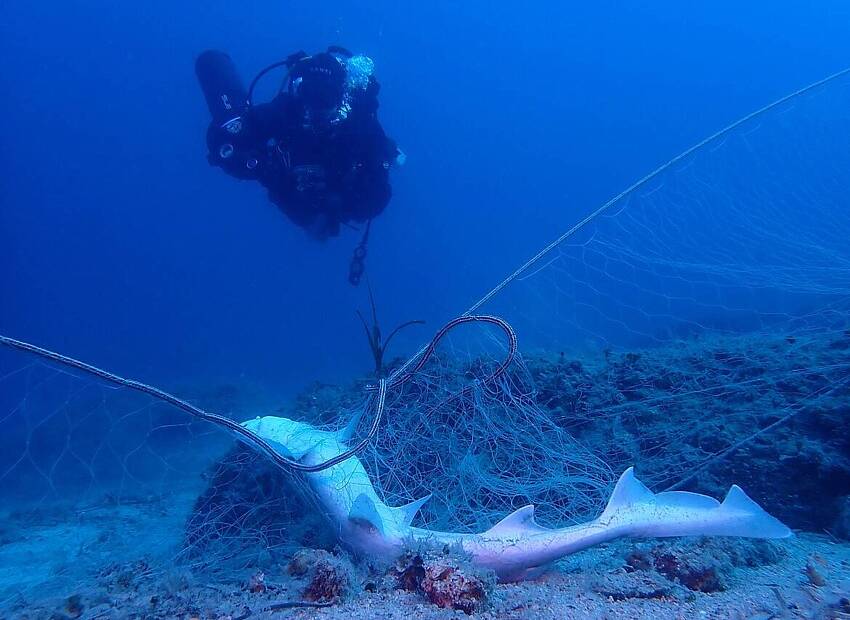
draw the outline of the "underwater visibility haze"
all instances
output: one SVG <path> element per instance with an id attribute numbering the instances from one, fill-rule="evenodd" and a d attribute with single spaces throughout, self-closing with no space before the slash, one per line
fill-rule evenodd
<path id="1" fill-rule="evenodd" d="M 90 1 L 54 5 L 11 1 L 2 28 L 3 181 L 0 198 L 0 616 L 12 618 L 424 618 L 850 617 L 850 292 L 850 8 L 841 2 L 686 5 L 619 3 L 338 3 L 148 3 L 142 6 Z M 362 258 L 363 278 L 349 281 Z"/>

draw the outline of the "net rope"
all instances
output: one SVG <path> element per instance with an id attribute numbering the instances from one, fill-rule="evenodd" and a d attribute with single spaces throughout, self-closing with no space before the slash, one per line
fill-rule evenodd
<path id="1" fill-rule="evenodd" d="M 843 70 L 753 112 L 674 157 L 581 219 L 498 284 L 412 357 L 391 363 L 386 380 L 356 379 L 349 385 L 315 385 L 280 411 L 257 410 L 234 386 L 176 386 L 169 393 L 4 336 L 0 362 L 0 518 L 0 566 L 21 567 L 32 557 L 42 558 L 30 571 L 0 571 L 0 606 L 28 605 L 54 588 L 67 593 L 70 583 L 105 583 L 117 591 L 185 569 L 227 581 L 254 569 L 275 566 L 300 546 L 332 548 L 336 540 L 300 476 L 340 461 L 307 465 L 291 459 L 238 424 L 256 415 L 284 415 L 329 431 L 355 424 L 349 457 L 357 454 L 386 504 L 396 506 L 431 494 L 415 524 L 460 532 L 484 529 L 520 506 L 535 503 L 540 524 L 562 526 L 595 516 L 605 501 L 616 475 L 631 464 L 653 489 L 687 488 L 720 496 L 733 482 L 801 528 L 822 529 L 828 516 L 814 492 L 840 491 L 849 447 L 844 441 L 850 385 L 850 215 L 845 203 L 850 180 L 850 70 Z M 792 482 L 776 463 L 809 473 Z"/>

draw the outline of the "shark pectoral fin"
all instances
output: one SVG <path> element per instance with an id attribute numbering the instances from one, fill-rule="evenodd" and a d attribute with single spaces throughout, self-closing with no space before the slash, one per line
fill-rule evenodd
<path id="1" fill-rule="evenodd" d="M 283 444 L 273 440 L 267 440 L 267 442 L 274 448 L 277 453 L 285 458 L 295 461 L 299 461 L 299 456 L 294 454 Z"/>
<path id="2" fill-rule="evenodd" d="M 341 429 L 337 430 L 334 434 L 336 438 L 339 442 L 344 444 L 351 440 L 362 416 L 362 411 L 353 415 L 347 425 Z"/>
<path id="3" fill-rule="evenodd" d="M 286 418 L 274 416 L 264 416 L 242 422 L 242 426 L 268 442 L 282 455 L 293 460 L 301 460 L 309 452 L 315 448 L 321 437 L 321 432 L 306 424 Z"/>
<path id="4" fill-rule="evenodd" d="M 383 535 L 385 534 L 383 521 L 374 502 L 374 500 L 364 493 L 360 493 L 354 501 L 348 515 L 350 521 L 358 523 L 371 525 Z"/>
<path id="5" fill-rule="evenodd" d="M 304 455 L 301 453 L 293 453 L 285 444 L 280 442 L 278 435 L 269 433 L 267 420 L 271 417 L 264 418 L 259 417 L 241 423 L 241 425 L 263 439 L 272 446 L 278 454 L 288 459 L 297 460 Z"/>
<path id="6" fill-rule="evenodd" d="M 734 520 L 725 535 L 738 536 L 745 536 L 763 538 L 784 538 L 793 536 L 793 532 L 780 521 L 768 513 L 745 493 L 739 486 L 733 485 L 730 489 L 720 507 L 721 511 L 734 514 L 738 518 Z"/>
<path id="7" fill-rule="evenodd" d="M 537 524 L 534 519 L 534 511 L 535 509 L 533 505 L 528 505 L 518 509 L 504 518 L 491 528 L 484 533 L 484 536 L 489 536 L 493 537 L 545 532 L 549 530 Z"/>
<path id="8" fill-rule="evenodd" d="M 404 527 L 408 527 L 412 524 L 413 520 L 420 509 L 433 495 L 429 494 L 428 495 L 405 505 L 391 509 L 397 517 L 399 524 Z"/>

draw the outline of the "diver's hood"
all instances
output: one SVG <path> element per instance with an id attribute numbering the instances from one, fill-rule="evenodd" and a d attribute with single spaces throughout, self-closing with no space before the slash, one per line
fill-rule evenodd
<path id="1" fill-rule="evenodd" d="M 289 93 L 306 109 L 316 111 L 336 109 L 340 106 L 345 92 L 346 74 L 345 66 L 333 55 L 329 53 L 321 53 L 301 60 L 292 69 L 289 76 Z"/>

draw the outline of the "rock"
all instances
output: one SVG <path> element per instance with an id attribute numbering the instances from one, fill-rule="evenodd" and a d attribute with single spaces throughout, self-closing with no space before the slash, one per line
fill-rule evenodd
<path id="1" fill-rule="evenodd" d="M 426 574 L 423 559 L 418 553 L 412 556 L 404 556 L 400 559 L 395 568 L 397 584 L 397 588 L 412 592 L 421 590 L 423 580 Z"/>
<path id="2" fill-rule="evenodd" d="M 654 556 L 653 566 L 657 571 L 672 581 L 678 582 L 691 590 L 709 593 L 722 591 L 727 589 L 726 577 L 725 572 L 720 567 L 707 563 L 684 559 L 671 553 L 661 553 Z"/>
<path id="3" fill-rule="evenodd" d="M 612 601 L 619 602 L 634 599 L 653 599 L 662 600 L 675 598 L 674 587 L 662 577 L 651 573 L 645 575 L 637 576 L 619 573 L 613 573 L 602 576 L 600 582 L 593 584 L 592 590 Z"/>
<path id="4" fill-rule="evenodd" d="M 234 558 L 233 562 L 256 567 L 258 557 L 265 554 L 267 567 L 284 558 L 274 555 L 303 546 L 332 548 L 335 538 L 324 520 L 307 498 L 291 474 L 244 446 L 237 446 L 207 472 L 208 488 L 197 499 L 186 525 L 186 543 L 190 556 L 201 559 L 225 556 Z"/>
<path id="5" fill-rule="evenodd" d="M 252 575 L 246 587 L 249 592 L 254 593 L 261 593 L 266 592 L 265 575 L 261 570 Z"/>
<path id="6" fill-rule="evenodd" d="M 839 510 L 832 531 L 833 534 L 843 539 L 850 540 L 850 495 L 838 499 Z"/>
<path id="7" fill-rule="evenodd" d="M 469 615 L 475 612 L 486 602 L 487 592 L 484 582 L 473 575 L 465 573 L 455 566 L 437 563 L 425 567 L 425 573 L 421 583 L 422 589 L 429 601 L 439 607 L 459 610 Z"/>
<path id="8" fill-rule="evenodd" d="M 779 546 L 763 540 L 699 538 L 660 542 L 650 546 L 642 545 L 634 549 L 626 556 L 624 569 L 628 573 L 653 570 L 666 578 L 691 590 L 708 593 L 727 590 L 730 579 L 736 568 L 743 567 L 752 568 L 776 563 L 783 556 Z"/>
<path id="9" fill-rule="evenodd" d="M 304 577 L 308 583 L 302 593 L 303 600 L 319 603 L 333 603 L 346 599 L 353 591 L 353 585 L 355 581 L 355 572 L 353 566 L 345 555 L 336 555 L 324 550 L 304 549 L 294 555 L 288 566 L 289 575 Z"/>
<path id="10" fill-rule="evenodd" d="M 84 613 L 85 608 L 82 602 L 82 597 L 78 594 L 70 596 L 66 601 L 65 606 L 65 612 L 70 618 L 75 619 L 80 617 Z"/>
<path id="11" fill-rule="evenodd" d="M 808 560 L 805 569 L 805 573 L 809 582 L 812 586 L 820 588 L 826 585 L 826 580 L 824 570 L 826 567 L 826 561 L 817 556 L 811 556 Z"/>
<path id="12" fill-rule="evenodd" d="M 401 557 L 390 571 L 390 575 L 395 579 L 396 588 L 411 592 L 420 592 L 433 604 L 441 608 L 458 610 L 470 615 L 481 609 L 486 603 L 490 591 L 495 580 L 491 573 L 475 569 L 467 564 L 463 558 L 454 557 L 446 551 L 440 552 L 432 550 L 421 553 L 412 551 Z"/>

